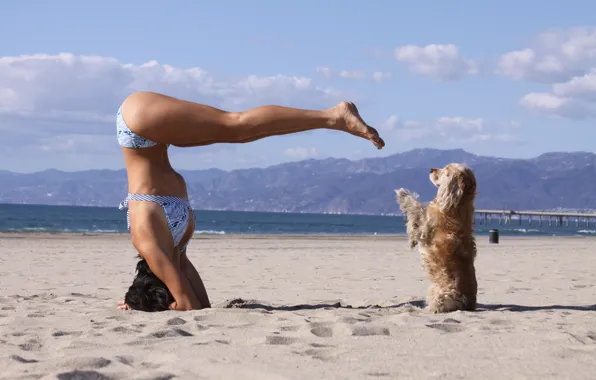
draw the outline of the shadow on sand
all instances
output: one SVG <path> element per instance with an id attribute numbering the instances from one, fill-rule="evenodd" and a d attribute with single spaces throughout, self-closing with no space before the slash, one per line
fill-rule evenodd
<path id="1" fill-rule="evenodd" d="M 291 311 L 308 310 L 331 309 L 355 309 L 359 310 L 366 309 L 395 309 L 406 308 L 423 309 L 426 305 L 425 300 L 415 300 L 392 305 L 386 305 L 384 306 L 375 304 L 355 306 L 338 302 L 328 302 L 308 304 L 288 305 L 271 305 L 255 300 L 246 300 L 238 298 L 223 302 L 219 307 L 226 308 L 258 309 L 268 311 Z M 563 305 L 553 305 L 531 306 L 512 304 L 478 304 L 476 312 L 499 311 L 522 312 L 545 311 L 555 311 L 559 310 L 568 311 L 596 311 L 596 304 L 583 306 L 571 305 L 567 306 Z"/>
<path id="2" fill-rule="evenodd" d="M 521 312 L 544 311 L 553 311 L 557 310 L 574 311 L 596 311 L 596 304 L 592 305 L 583 306 L 571 305 L 568 306 L 564 305 L 553 305 L 533 306 L 529 306 L 513 304 L 478 304 L 478 311 L 502 311 Z"/>
<path id="3" fill-rule="evenodd" d="M 239 298 L 223 302 L 219 307 L 226 308 L 258 309 L 269 311 L 293 311 L 306 310 L 329 309 L 394 309 L 406 307 L 423 308 L 425 305 L 425 301 L 415 301 L 405 302 L 393 305 L 389 305 L 383 306 L 374 304 L 372 305 L 367 305 L 355 306 L 338 302 L 319 303 L 292 305 L 269 305 L 256 300 L 246 300 Z"/>

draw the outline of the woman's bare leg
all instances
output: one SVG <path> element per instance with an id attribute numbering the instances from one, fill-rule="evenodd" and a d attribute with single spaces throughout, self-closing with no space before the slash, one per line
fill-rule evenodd
<path id="1" fill-rule="evenodd" d="M 151 92 L 137 92 L 129 96 L 124 102 L 122 108 L 123 117 L 129 128 L 138 135 L 159 143 L 181 146 L 195 146 L 219 143 L 244 143 L 271 136 L 282 135 L 317 129 L 327 129 L 343 131 L 371 141 L 379 150 L 384 146 L 384 142 L 379 136 L 377 131 L 362 120 L 355 105 L 348 102 L 343 102 L 330 109 L 317 111 L 277 106 L 262 106 L 242 112 L 228 112 L 212 107 Z"/>

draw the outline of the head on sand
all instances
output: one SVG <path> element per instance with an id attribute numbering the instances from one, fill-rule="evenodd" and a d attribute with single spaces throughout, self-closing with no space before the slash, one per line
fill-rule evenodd
<path id="1" fill-rule="evenodd" d="M 170 309 L 170 306 L 175 300 L 165 284 L 151 271 L 148 264 L 144 259 L 140 259 L 137 264 L 135 277 L 125 296 L 125 302 L 131 309 L 149 312 L 165 311 Z"/>

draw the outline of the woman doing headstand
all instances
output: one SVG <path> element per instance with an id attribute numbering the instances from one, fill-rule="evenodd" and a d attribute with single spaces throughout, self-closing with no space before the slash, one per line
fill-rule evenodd
<path id="1" fill-rule="evenodd" d="M 117 114 L 117 134 L 124 156 L 128 179 L 128 197 L 120 204 L 121 209 L 128 208 L 127 221 L 133 245 L 143 260 L 144 268 L 154 274 L 168 289 L 169 310 L 190 310 L 210 307 L 210 302 L 200 276 L 186 254 L 186 248 L 195 228 L 195 218 L 189 202 L 185 181 L 171 166 L 168 156 L 168 145 L 181 147 L 200 146 L 218 143 L 245 143 L 271 136 L 282 135 L 317 129 L 325 129 L 343 131 L 370 141 L 380 150 L 385 145 L 375 129 L 367 125 L 361 118 L 355 105 L 348 102 L 342 102 L 330 109 L 315 111 L 276 106 L 262 106 L 242 112 L 230 112 L 152 92 L 136 92 L 129 96 L 122 104 Z M 119 305 L 120 309 L 143 309 L 142 303 L 138 301 L 139 291 L 132 295 L 132 288 Z"/>

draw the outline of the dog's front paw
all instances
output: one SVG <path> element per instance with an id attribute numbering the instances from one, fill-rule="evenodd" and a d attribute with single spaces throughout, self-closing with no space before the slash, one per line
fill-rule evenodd
<path id="1" fill-rule="evenodd" d="M 396 196 L 397 194 L 398 199 L 401 198 L 405 197 L 405 196 L 409 195 L 409 193 L 406 189 L 402 188 L 395 190 Z"/>

